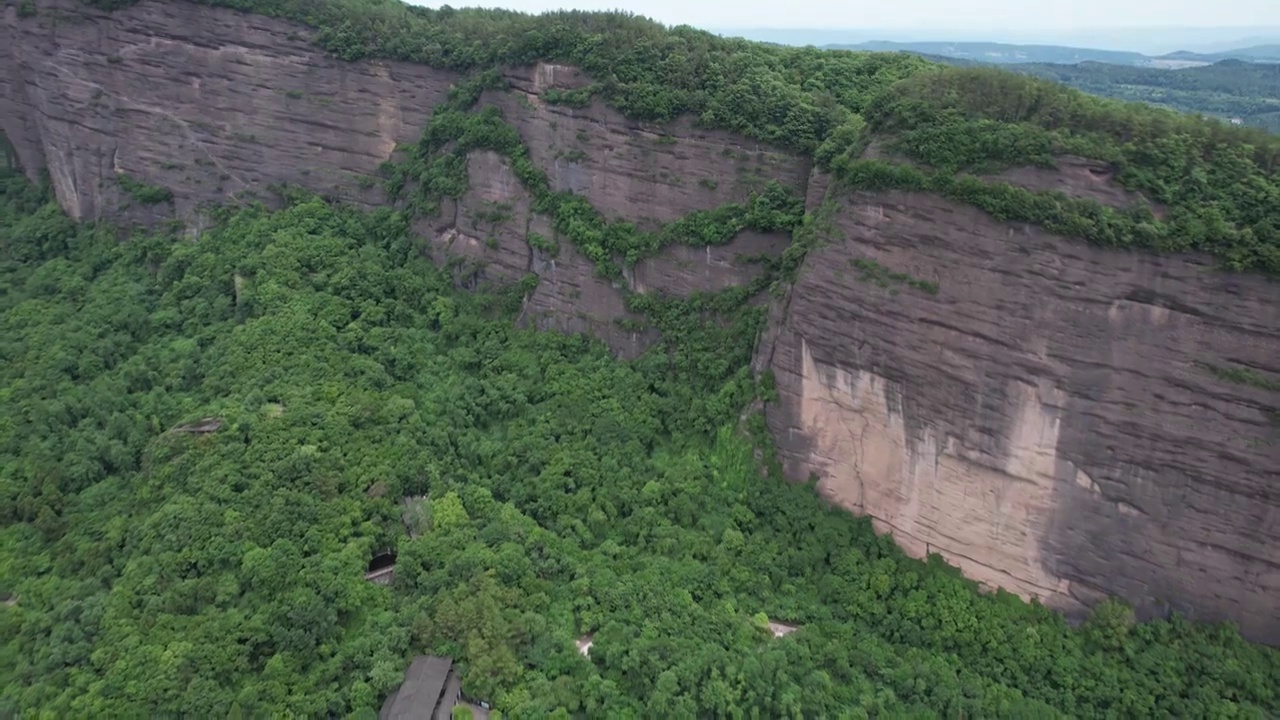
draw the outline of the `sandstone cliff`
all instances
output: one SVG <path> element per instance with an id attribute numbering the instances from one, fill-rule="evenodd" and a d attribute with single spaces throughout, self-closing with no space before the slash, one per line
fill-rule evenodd
<path id="1" fill-rule="evenodd" d="M 636 123 L 599 104 L 583 109 L 546 105 L 538 97 L 546 87 L 572 88 L 588 82 L 572 68 L 545 65 L 507 70 L 512 92 L 487 92 L 480 102 L 502 109 L 556 189 L 584 194 L 604 215 L 650 225 L 740 200 L 767 178 L 805 194 L 809 211 L 826 217 L 829 238 L 812 252 L 785 298 L 774 302 L 755 364 L 774 373 L 780 396 L 766 411 L 788 474 L 799 481 L 817 474 L 819 491 L 839 505 L 870 516 L 913 554 L 937 552 L 975 579 L 1072 611 L 1112 593 L 1153 614 L 1176 608 L 1200 619 L 1236 619 L 1248 637 L 1280 643 L 1280 434 L 1277 392 L 1224 381 L 1204 368 L 1237 364 L 1280 373 L 1280 290 L 1260 277 L 1222 274 L 1201 260 L 1103 251 L 1029 227 L 997 223 L 978 211 L 923 194 L 845 194 L 803 159 L 685 121 L 658 128 Z M 173 216 L 198 226 L 201 204 L 258 195 L 282 181 L 369 206 L 384 201 L 375 173 L 400 144 L 413 142 L 455 78 L 446 72 L 395 62 L 341 63 L 313 49 L 306 28 L 191 3 L 149 1 L 109 15 L 57 0 L 30 18 L 4 6 L 0 125 L 29 173 L 48 170 L 61 204 L 77 219 L 151 220 Z M 521 318 L 540 327 L 597 334 L 628 358 L 652 344 L 656 333 L 631 324 L 619 290 L 566 241 L 555 252 L 531 246 L 531 234 L 556 238 L 502 157 L 474 152 L 469 158 L 470 191 L 417 226 L 429 253 L 457 264 L 460 282 L 540 277 Z M 790 242 L 786 236 L 743 233 L 725 247 L 670 248 L 626 272 L 631 291 L 682 294 L 746 283 L 760 270 L 742 256 L 779 254 Z M 1014 168 L 1003 179 L 1119 204 L 1136 201 L 1111 183 L 1105 167 L 1065 158 L 1060 173 Z M 125 177 L 173 190 L 173 202 L 142 207 L 121 185 Z"/>
<path id="2" fill-rule="evenodd" d="M 151 2 L 107 15 L 72 0 L 42 3 L 36 17 L 20 18 L 14 4 L 5 7 L 5 67 L 0 77 L 0 127 L 11 140 L 24 167 L 33 174 L 46 167 L 60 202 L 75 219 L 115 218 L 129 201 L 118 180 L 123 175 L 174 190 L 177 215 L 190 222 L 201 204 L 261 194 L 270 183 L 289 182 L 359 202 L 377 203 L 381 198 L 372 176 L 400 143 L 415 142 L 433 106 L 442 101 L 453 77 L 417 65 L 389 62 L 350 64 L 326 57 L 309 45 L 310 31 L 268 18 L 186 3 Z"/>
<path id="3" fill-rule="evenodd" d="M 679 219 L 689 213 L 744 200 L 768 180 L 777 180 L 803 196 L 810 162 L 729 134 L 699 129 L 687 121 L 659 128 L 636 123 L 598 102 L 585 110 L 546 104 L 538 97 L 547 87 L 574 88 L 584 81 L 573 68 L 545 64 L 507 71 L 510 92 L 486 92 L 480 105 L 498 107 L 519 133 L 533 160 L 546 172 L 555 190 L 581 193 L 608 218 L 626 220 L 648 228 Z M 655 332 L 627 329 L 618 320 L 640 320 L 626 312 L 620 288 L 596 275 L 594 264 L 564 240 L 554 254 L 531 247 L 526 241 L 531 233 L 557 240 L 549 219 L 530 212 L 531 199 L 502 157 L 484 151 L 469 156 L 470 190 L 433 222 L 427 219 L 418 226 L 441 261 L 448 255 L 472 261 L 474 277 L 510 281 L 535 272 L 541 280 L 526 304 L 526 319 L 540 328 L 592 333 L 604 338 L 622 357 L 634 357 L 654 342 Z M 790 241 L 786 234 L 742 232 L 727 245 L 701 248 L 673 247 L 630 268 L 625 278 L 630 290 L 686 296 L 697 290 L 717 290 L 751 281 L 761 269 L 742 258 L 758 254 L 779 255 Z"/>
<path id="4" fill-rule="evenodd" d="M 311 45 L 309 29 L 264 17 L 193 4 L 149 1 L 106 15 L 72 0 L 50 0 L 35 17 L 19 17 L 15 4 L 4 7 L 5 71 L 0 77 L 0 125 L 32 179 L 47 168 L 59 201 L 73 218 L 148 222 L 172 216 L 198 227 L 203 204 L 267 196 L 271 184 L 288 183 L 369 207 L 386 201 L 376 174 L 400 145 L 416 142 L 434 106 L 443 101 L 455 75 L 398 61 L 347 63 L 326 56 Z M 558 190 L 581 192 L 609 217 L 647 224 L 672 221 L 692 211 L 743 200 L 766 179 L 778 179 L 802 194 L 809 161 L 769 150 L 745 139 L 694 128 L 690 121 L 663 128 L 639 126 L 600 104 L 583 110 L 544 105 L 537 95 L 551 85 L 570 89 L 586 81 L 572 68 L 544 65 L 509 70 L 512 93 L 487 93 L 482 103 L 501 107 Z M 554 257 L 525 243 L 530 231 L 552 238 L 547 219 L 529 215 L 529 196 L 497 155 L 479 154 L 470 158 L 472 190 L 437 218 L 425 219 L 419 227 L 440 260 L 448 255 L 470 260 L 468 278 L 512 281 L 534 271 L 544 279 L 529 301 L 526 319 L 540 327 L 598 334 L 625 356 L 634 356 L 653 343 L 654 333 L 622 328 L 617 321 L 630 319 L 617 288 L 596 276 L 591 263 L 565 242 Z M 634 289 L 681 293 L 742 283 L 759 270 L 738 256 L 781 252 L 789 238 L 746 233 L 727 246 L 673 252 L 641 262 L 628 277 Z M 172 206 L 143 207 L 122 188 L 122 177 L 172 190 Z"/>
<path id="5" fill-rule="evenodd" d="M 788 474 L 797 480 L 817 475 L 819 492 L 843 507 L 865 515 L 913 554 L 938 553 L 970 577 L 1071 612 L 1107 594 L 1125 597 L 1147 615 L 1176 610 L 1201 619 L 1234 619 L 1250 637 L 1280 642 L 1280 426 L 1275 422 L 1280 393 L 1223 381 L 1203 367 L 1234 364 L 1280 372 L 1280 286 L 1259 277 L 1224 274 L 1201 260 L 1104 251 L 1030 227 L 997 223 L 980 211 L 923 193 L 833 194 L 832 238 L 810 256 L 787 298 L 776 305 L 756 363 L 773 370 L 780 398 L 766 413 Z"/>

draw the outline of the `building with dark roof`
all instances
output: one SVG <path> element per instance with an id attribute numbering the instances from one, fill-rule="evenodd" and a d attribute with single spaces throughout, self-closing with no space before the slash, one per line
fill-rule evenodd
<path id="1" fill-rule="evenodd" d="M 418 656 L 412 662 L 400 687 L 387 698 L 379 713 L 379 720 L 449 720 L 454 705 L 460 700 L 460 678 L 453 667 L 451 658 L 434 656 Z"/>

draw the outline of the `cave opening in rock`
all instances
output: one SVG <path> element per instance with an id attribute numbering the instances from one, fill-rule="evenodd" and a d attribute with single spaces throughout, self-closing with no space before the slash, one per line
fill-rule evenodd
<path id="1" fill-rule="evenodd" d="M 396 553 L 389 551 L 385 551 L 375 555 L 369 562 L 367 571 L 371 573 L 379 571 L 394 566 L 396 561 Z"/>
<path id="2" fill-rule="evenodd" d="M 17 172 L 21 172 L 16 151 L 3 131 L 0 131 L 0 170 L 4 170 Z"/>

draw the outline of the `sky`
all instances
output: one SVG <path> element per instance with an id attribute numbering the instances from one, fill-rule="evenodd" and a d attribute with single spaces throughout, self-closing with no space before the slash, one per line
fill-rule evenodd
<path id="1" fill-rule="evenodd" d="M 595 10 L 625 9 L 670 24 L 687 24 L 710 29 L 751 28 L 841 28 L 911 30 L 944 30 L 975 35 L 1014 31 L 1090 29 L 1160 25 L 1199 28 L 1210 26 L 1280 26 L 1280 0 L 1049 0 L 895 0 L 851 3 L 838 0 L 453 0 L 454 7 L 477 5 L 494 6 L 530 12 L 564 8 Z M 411 0 L 434 7 L 440 3 Z"/>

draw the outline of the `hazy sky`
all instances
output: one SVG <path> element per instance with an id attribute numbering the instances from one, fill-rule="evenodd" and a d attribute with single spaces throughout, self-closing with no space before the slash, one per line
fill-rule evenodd
<path id="1" fill-rule="evenodd" d="M 706 28 L 877 28 L 973 31 L 975 35 L 996 30 L 1034 30 L 1148 26 L 1249 26 L 1280 25 L 1280 0 L 879 0 L 868 2 L 843 2 L 839 0 L 453 0 L 454 7 L 478 5 L 501 7 L 532 12 L 563 8 L 598 10 L 624 9 L 670 24 L 688 24 Z M 418 4 L 437 6 L 441 3 L 410 0 Z"/>

